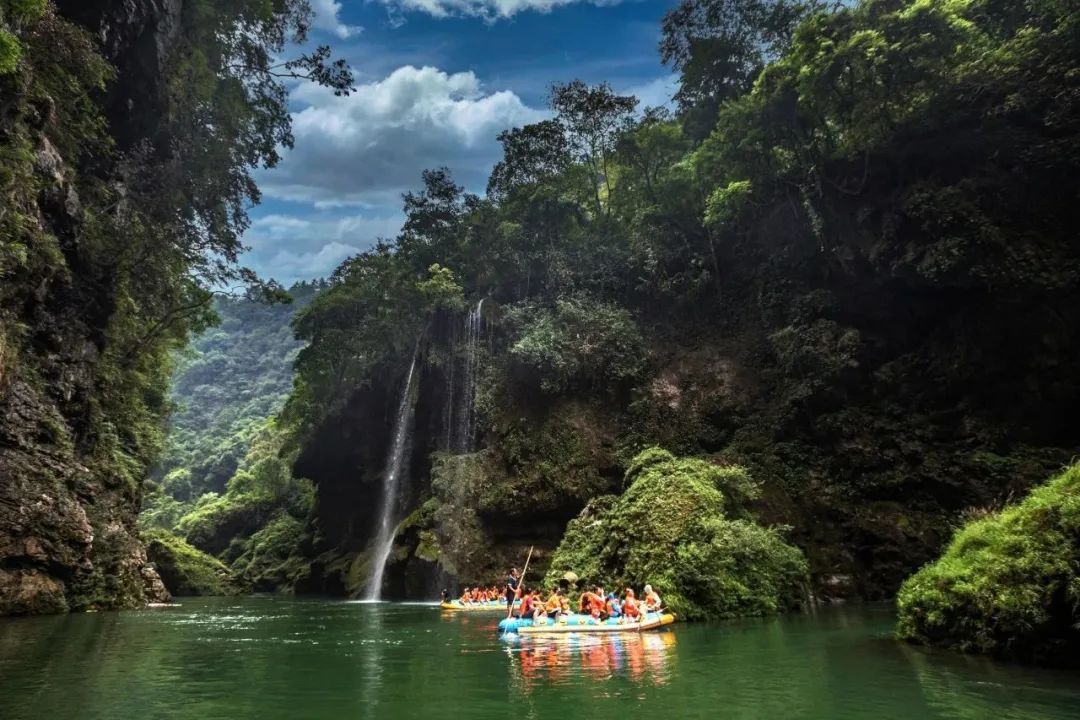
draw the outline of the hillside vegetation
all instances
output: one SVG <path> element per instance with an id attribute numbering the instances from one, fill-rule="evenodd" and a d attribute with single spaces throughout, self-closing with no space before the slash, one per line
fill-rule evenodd
<path id="1" fill-rule="evenodd" d="M 580 537 L 593 518 L 600 534 L 618 531 L 643 482 L 625 474 L 640 451 L 653 446 L 722 466 L 743 466 L 762 490 L 746 507 L 754 523 L 791 526 L 785 541 L 803 549 L 817 597 L 889 598 L 909 573 L 935 556 L 965 508 L 995 506 L 1045 477 L 1080 449 L 1080 430 L 1066 420 L 1080 395 L 1074 360 L 1080 345 L 1080 258 L 1075 172 L 1080 156 L 1080 16 L 1065 0 L 865 0 L 853 3 L 685 1 L 664 21 L 661 54 L 682 77 L 674 111 L 644 108 L 606 85 L 560 84 L 550 90 L 550 119 L 500 134 L 503 151 L 483 197 L 465 191 L 445 169 L 432 169 L 404 200 L 406 221 L 401 235 L 343 263 L 295 323 L 302 340 L 296 386 L 279 421 L 297 455 L 293 473 L 316 482 L 314 561 L 305 588 L 352 593 L 363 587 L 394 411 L 413 355 L 421 357 L 404 513 L 386 591 L 399 596 L 430 592 L 441 570 L 465 582 L 485 582 L 535 545 L 539 572 L 602 539 Z M 666 591 L 690 597 L 703 616 L 783 607 L 787 593 L 762 593 L 773 601 L 727 604 L 646 562 L 633 581 L 665 578 Z M 717 526 L 699 560 L 707 564 L 736 549 L 780 547 L 771 533 L 725 533 Z M 595 572 L 615 579 L 650 539 L 642 536 Z M 463 324 L 472 313 L 482 315 L 482 342 L 469 344 Z M 473 444 L 454 442 L 463 415 L 475 425 Z M 473 396 L 460 383 L 463 367 L 478 378 Z"/>

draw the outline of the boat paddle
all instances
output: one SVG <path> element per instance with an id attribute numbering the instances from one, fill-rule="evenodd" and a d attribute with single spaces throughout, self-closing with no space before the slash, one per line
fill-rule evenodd
<path id="1" fill-rule="evenodd" d="M 517 587 L 515 589 L 514 596 L 508 608 L 507 618 L 511 618 L 515 601 L 520 597 L 523 586 L 523 582 L 533 553 L 534 546 L 531 546 L 522 572 L 518 579 Z"/>

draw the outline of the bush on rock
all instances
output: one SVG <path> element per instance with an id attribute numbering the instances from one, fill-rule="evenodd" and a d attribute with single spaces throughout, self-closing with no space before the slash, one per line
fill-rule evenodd
<path id="1" fill-rule="evenodd" d="M 702 459 L 678 458 L 659 448 L 650 448 L 634 458 L 626 475 L 626 489 L 621 496 L 606 496 L 593 500 L 579 517 L 570 522 L 565 535 L 552 560 L 546 581 L 551 585 L 567 571 L 574 571 L 587 583 L 602 583 L 608 588 L 640 587 L 650 582 L 664 598 L 665 605 L 687 620 L 776 613 L 797 605 L 808 568 L 801 552 L 785 542 L 778 530 L 757 525 L 745 507 L 758 490 L 743 467 L 721 466 Z"/>
<path id="2" fill-rule="evenodd" d="M 1074 662 L 1080 645 L 1080 462 L 1031 492 L 1022 502 L 993 515 L 969 523 L 958 532 L 940 559 L 924 567 L 904 583 L 898 595 L 898 637 L 912 642 L 1019 659 L 1046 662 Z"/>

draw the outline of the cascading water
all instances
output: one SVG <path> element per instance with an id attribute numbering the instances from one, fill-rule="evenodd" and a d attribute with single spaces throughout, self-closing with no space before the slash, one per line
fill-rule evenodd
<path id="1" fill-rule="evenodd" d="M 480 362 L 479 349 L 483 326 L 483 317 L 482 312 L 484 300 L 482 298 L 465 318 L 465 343 L 463 363 L 464 367 L 462 387 L 458 417 L 457 442 L 454 449 L 460 453 L 468 453 L 474 449 L 475 433 L 475 399 L 476 385 Z"/>
<path id="2" fill-rule="evenodd" d="M 415 405 L 414 392 L 414 379 L 419 353 L 419 345 L 413 356 L 402 392 L 394 425 L 390 451 L 383 479 L 383 490 L 378 532 L 373 543 L 374 572 L 364 594 L 364 600 L 379 600 L 386 565 L 392 550 L 399 520 L 396 519 L 398 508 L 400 479 L 405 469 L 405 457 L 412 430 Z"/>

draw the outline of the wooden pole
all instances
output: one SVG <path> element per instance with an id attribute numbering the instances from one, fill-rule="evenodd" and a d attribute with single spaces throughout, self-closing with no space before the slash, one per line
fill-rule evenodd
<path id="1" fill-rule="evenodd" d="M 521 596 L 521 592 L 523 587 L 523 583 L 533 552 L 535 546 L 531 546 L 522 572 L 518 579 L 517 586 L 515 590 L 514 597 L 509 605 L 508 610 L 507 618 L 511 618 L 514 605 L 517 599 Z"/>

